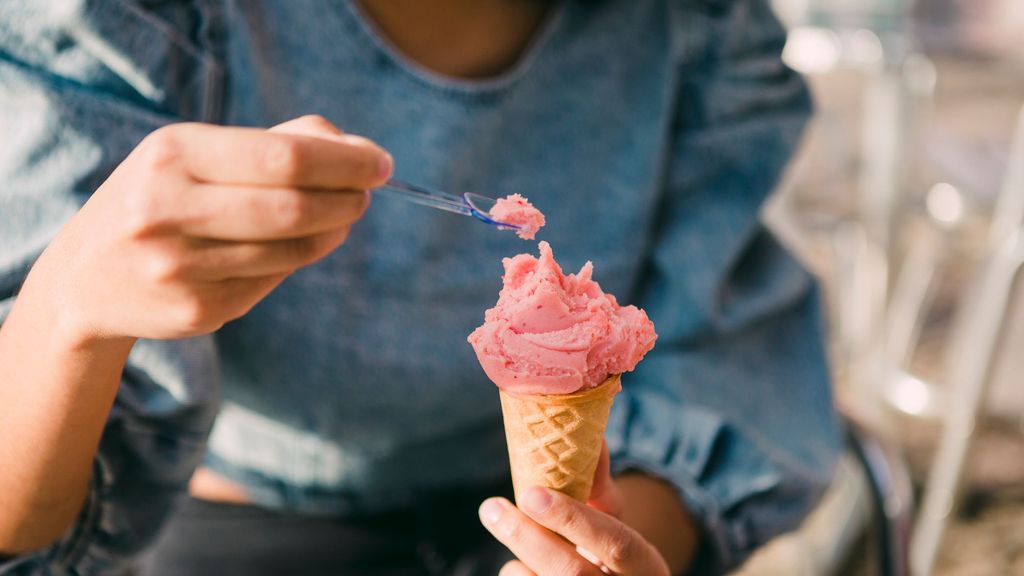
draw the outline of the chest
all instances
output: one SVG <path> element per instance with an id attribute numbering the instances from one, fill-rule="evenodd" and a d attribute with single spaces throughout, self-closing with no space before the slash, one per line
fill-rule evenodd
<path id="1" fill-rule="evenodd" d="M 627 302 L 640 274 L 654 225 L 673 107 L 666 31 L 654 8 L 658 3 L 607 3 L 616 10 L 584 10 L 572 3 L 562 7 L 521 60 L 503 75 L 486 81 L 458 81 L 419 68 L 388 47 L 345 1 L 281 0 L 262 2 L 238 2 L 227 11 L 225 123 L 266 126 L 305 114 L 322 114 L 346 131 L 368 136 L 387 148 L 395 158 L 395 175 L 401 179 L 454 192 L 473 191 L 496 197 L 521 192 L 548 216 L 548 224 L 539 237 L 549 241 L 566 267 L 574 270 L 591 259 L 601 285 Z M 407 310 L 407 316 L 443 308 L 461 319 L 450 328 L 469 331 L 495 299 L 500 285 L 501 259 L 536 247 L 469 219 L 379 196 L 341 250 L 299 274 L 266 304 L 319 298 L 340 315 L 370 310 L 384 300 Z M 319 309 L 309 322 L 332 312 Z M 367 325 L 379 321 L 367 312 Z"/>

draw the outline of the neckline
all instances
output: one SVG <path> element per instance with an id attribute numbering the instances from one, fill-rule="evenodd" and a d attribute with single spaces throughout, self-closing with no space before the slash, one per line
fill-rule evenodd
<path id="1" fill-rule="evenodd" d="M 422 83 L 441 90 L 471 94 L 491 92 L 502 90 L 510 86 L 526 75 L 544 53 L 552 38 L 561 27 L 568 4 L 567 0 L 558 0 L 532 37 L 515 63 L 504 71 L 496 75 L 483 78 L 466 78 L 440 73 L 420 63 L 397 47 L 366 13 L 356 0 L 344 0 L 340 3 L 355 22 L 359 31 L 369 42 L 377 52 L 405 74 Z"/>

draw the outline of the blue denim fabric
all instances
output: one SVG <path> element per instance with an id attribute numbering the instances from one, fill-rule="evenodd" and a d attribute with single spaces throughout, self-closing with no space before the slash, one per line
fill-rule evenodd
<path id="1" fill-rule="evenodd" d="M 549 225 L 541 232 L 568 270 L 593 259 L 596 279 L 622 301 L 646 307 L 661 336 L 654 351 L 624 381 L 606 434 L 616 469 L 642 469 L 672 482 L 705 528 L 706 557 L 715 570 L 736 564 L 764 540 L 797 524 L 827 485 L 841 444 L 830 396 L 819 300 L 813 281 L 764 229 L 757 214 L 792 152 L 810 108 L 805 83 L 778 60 L 785 34 L 762 0 L 560 2 L 518 66 L 493 80 L 467 81 L 437 76 L 402 57 L 350 2 L 338 0 L 77 0 L 38 2 L 7 0 L 0 5 L 0 312 L 8 309 L 32 263 L 59 228 L 147 133 L 164 124 L 188 120 L 264 127 L 311 112 L 379 142 L 395 156 L 397 177 L 443 189 L 525 194 L 547 214 Z M 500 289 L 500 259 L 535 247 L 468 219 L 379 196 L 341 250 L 293 276 L 246 316 L 210 336 L 172 342 L 142 341 L 134 348 L 97 460 L 91 495 L 77 525 L 55 546 L 0 568 L 0 573 L 120 574 L 149 540 L 200 462 L 247 486 L 258 504 L 313 514 L 365 513 L 405 506 L 437 489 L 489 482 L 508 473 L 498 398 L 465 340 Z"/>

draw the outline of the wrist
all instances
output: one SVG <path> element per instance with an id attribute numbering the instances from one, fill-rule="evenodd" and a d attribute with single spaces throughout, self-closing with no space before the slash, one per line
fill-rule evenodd
<path id="1" fill-rule="evenodd" d="M 60 349 L 70 352 L 101 352 L 108 351 L 126 355 L 137 339 L 131 336 L 105 333 L 90 320 L 87 313 L 93 307 L 87 302 L 81 302 L 74 289 L 78 283 L 68 277 L 71 267 L 61 265 L 60 258 L 55 257 L 48 248 L 32 268 L 18 294 L 11 312 L 12 320 L 16 315 L 29 317 L 31 325 L 45 327 L 49 341 Z"/>
<path id="2" fill-rule="evenodd" d="M 658 549 L 673 574 L 683 573 L 691 564 L 696 553 L 699 536 L 698 525 L 684 505 L 675 487 L 663 480 L 640 472 L 628 471 L 615 477 L 614 481 L 621 495 L 623 513 L 621 520 L 636 530 Z"/>

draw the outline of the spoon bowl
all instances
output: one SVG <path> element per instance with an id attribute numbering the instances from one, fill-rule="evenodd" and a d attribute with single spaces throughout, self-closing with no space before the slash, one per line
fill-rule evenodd
<path id="1" fill-rule="evenodd" d="M 495 199 L 477 194 L 468 192 L 463 194 L 463 198 L 471 210 L 473 216 L 487 223 L 495 226 L 503 230 L 520 230 L 521 226 L 496 220 L 490 216 L 490 211 L 496 203 Z"/>

